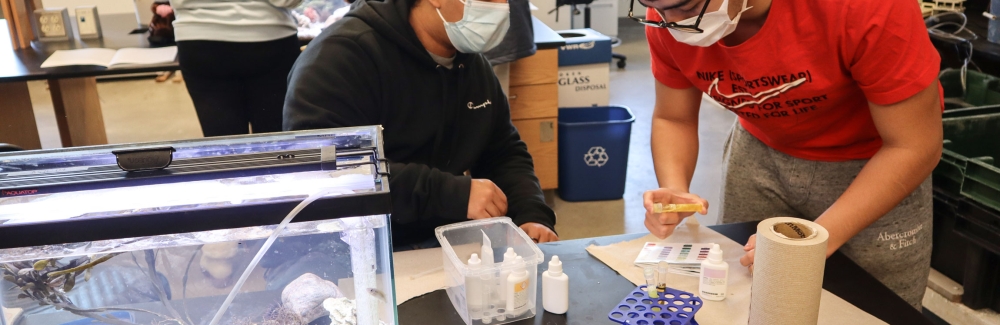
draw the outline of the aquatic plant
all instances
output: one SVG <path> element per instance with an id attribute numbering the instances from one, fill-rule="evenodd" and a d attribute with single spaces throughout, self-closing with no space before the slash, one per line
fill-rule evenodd
<path id="1" fill-rule="evenodd" d="M 83 308 L 75 305 L 67 295 L 75 287 L 79 277 L 83 275 L 83 281 L 89 281 L 94 267 L 111 259 L 122 253 L 111 253 L 100 257 L 90 256 L 76 258 L 65 262 L 60 259 L 43 259 L 31 261 L 21 261 L 9 263 L 0 263 L 4 280 L 15 285 L 11 290 L 21 290 L 18 299 L 30 299 L 42 306 L 50 305 L 59 310 L 64 310 L 79 316 L 86 317 L 112 325 L 134 325 L 136 324 L 101 314 L 111 311 L 128 311 L 148 313 L 163 319 L 168 324 L 188 325 L 176 317 L 171 317 L 143 309 L 117 307 Z M 152 251 L 147 251 L 147 262 L 152 255 Z M 157 291 L 162 291 L 162 287 L 156 286 Z M 167 305 L 171 312 L 177 313 L 171 308 Z M 150 269 L 155 275 L 155 269 Z M 166 295 L 160 294 L 162 299 Z"/>

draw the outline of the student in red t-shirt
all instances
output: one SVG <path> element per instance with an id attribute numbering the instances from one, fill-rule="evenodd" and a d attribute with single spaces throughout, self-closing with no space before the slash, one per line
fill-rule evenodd
<path id="1" fill-rule="evenodd" d="M 929 175 L 941 156 L 942 140 L 940 89 L 936 80 L 940 59 L 929 40 L 918 6 L 911 0 L 635 0 L 648 7 L 646 19 L 632 18 L 647 25 L 646 31 L 652 57 L 652 71 L 657 81 L 651 145 L 660 189 L 645 192 L 646 226 L 656 237 L 667 237 L 686 214 L 652 214 L 653 203 L 708 203 L 688 190 L 698 155 L 699 108 L 703 92 L 740 117 L 726 146 L 722 221 L 726 223 L 760 220 L 777 216 L 792 216 L 813 220 L 830 231 L 828 255 L 839 249 L 919 310 L 929 270 L 931 239 L 932 201 Z M 740 262 L 752 268 L 755 241 L 752 237 Z M 701 125 L 721 129 L 729 125 Z"/>

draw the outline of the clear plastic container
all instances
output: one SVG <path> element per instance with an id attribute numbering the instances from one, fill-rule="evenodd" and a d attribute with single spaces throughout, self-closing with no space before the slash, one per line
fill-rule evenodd
<path id="1" fill-rule="evenodd" d="M 457 311 L 467 325 L 480 324 L 504 324 L 536 316 L 537 272 L 538 266 L 544 259 L 544 255 L 532 240 L 508 218 L 500 217 L 453 224 L 436 228 L 436 235 L 443 249 L 443 267 L 447 275 L 445 283 L 448 296 Z M 525 307 L 511 311 L 507 310 L 506 295 L 500 290 L 509 288 L 507 279 L 501 279 L 502 275 L 517 273 L 522 266 L 502 263 L 504 254 L 509 246 L 514 252 L 524 260 L 523 266 L 527 272 L 527 285 L 522 289 L 527 299 Z M 481 308 L 468 304 L 467 280 L 481 281 L 480 291 L 483 295 Z M 475 269 L 470 269 L 467 262 L 473 253 L 480 254 L 484 251 L 484 242 L 490 243 L 489 254 L 484 254 L 481 266 Z M 490 261 L 488 255 L 492 255 L 495 259 Z"/>

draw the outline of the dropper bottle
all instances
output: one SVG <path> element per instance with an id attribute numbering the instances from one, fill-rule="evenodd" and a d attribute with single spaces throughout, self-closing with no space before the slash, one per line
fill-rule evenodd
<path id="1" fill-rule="evenodd" d="M 508 276 L 505 290 L 507 291 L 506 312 L 508 318 L 520 316 L 527 308 L 528 297 L 530 288 L 534 288 L 530 284 L 531 280 L 525 266 L 525 262 L 521 256 L 517 256 L 514 262 L 514 268 Z"/>
<path id="2" fill-rule="evenodd" d="M 564 314 L 568 311 L 569 303 L 569 278 L 563 271 L 562 263 L 557 256 L 553 255 L 548 265 L 548 270 L 543 272 L 542 281 L 543 309 L 548 312 L 555 314 Z"/>
<path id="3" fill-rule="evenodd" d="M 723 254 L 719 244 L 714 244 L 710 250 L 708 258 L 702 262 L 700 271 L 701 279 L 699 283 L 699 294 L 702 299 L 716 301 L 720 301 L 726 298 L 727 292 L 729 265 L 723 259 Z"/>
<path id="4" fill-rule="evenodd" d="M 497 288 L 503 288 L 514 264 L 517 255 L 512 247 L 508 247 L 506 251 L 503 255 L 503 259 L 501 265 L 501 270 Z M 507 290 L 498 290 L 498 297 L 497 306 L 505 306 L 507 298 Z"/>
<path id="5" fill-rule="evenodd" d="M 484 284 L 478 275 L 473 274 L 466 277 L 466 295 L 468 298 L 468 303 L 470 310 L 470 315 L 472 319 L 480 319 L 483 311 L 483 286 Z M 477 254 L 473 253 L 468 261 L 468 265 L 470 273 L 477 273 L 481 268 L 481 260 Z"/>

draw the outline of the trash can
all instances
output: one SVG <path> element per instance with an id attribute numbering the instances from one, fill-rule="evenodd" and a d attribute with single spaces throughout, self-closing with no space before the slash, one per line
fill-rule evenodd
<path id="1" fill-rule="evenodd" d="M 559 194 L 562 199 L 568 201 L 587 201 L 620 199 L 624 195 L 631 127 L 635 119 L 630 109 L 623 106 L 600 106 L 581 108 L 560 108 L 558 120 L 559 152 Z"/>

